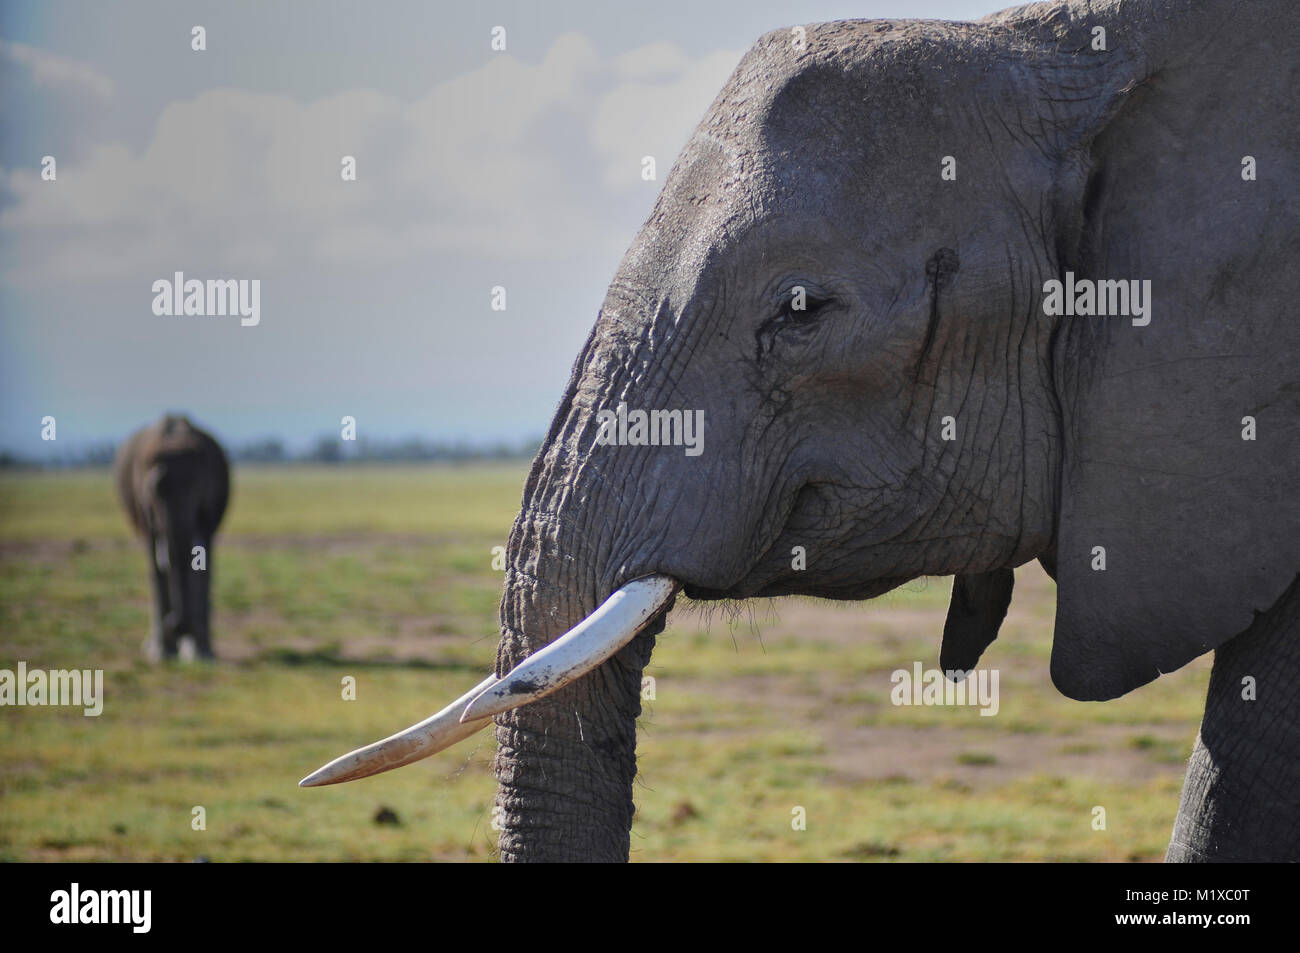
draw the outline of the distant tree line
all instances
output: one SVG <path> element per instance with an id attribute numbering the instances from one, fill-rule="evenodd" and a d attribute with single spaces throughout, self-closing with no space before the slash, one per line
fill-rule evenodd
<path id="1" fill-rule="evenodd" d="M 304 450 L 292 453 L 280 438 L 265 438 L 225 448 L 233 461 L 239 463 L 324 463 L 333 464 L 359 462 L 394 463 L 421 462 L 460 462 L 532 459 L 540 446 L 540 439 L 478 443 L 465 440 L 449 442 L 412 437 L 388 441 L 363 438 L 353 441 L 343 441 L 335 434 L 320 436 Z M 106 442 L 71 450 L 62 450 L 39 458 L 27 457 L 0 449 L 0 468 L 29 467 L 65 468 L 102 467 L 111 464 L 117 446 Z"/>

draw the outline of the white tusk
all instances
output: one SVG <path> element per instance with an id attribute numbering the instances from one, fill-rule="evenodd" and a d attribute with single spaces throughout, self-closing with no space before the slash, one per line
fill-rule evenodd
<path id="1" fill-rule="evenodd" d="M 468 737 L 485 727 L 491 721 L 487 716 L 462 722 L 461 717 L 468 702 L 496 683 L 498 678 L 493 674 L 438 713 L 400 732 L 344 755 L 323 766 L 299 782 L 300 787 L 320 786 L 359 779 L 404 766 L 432 755 Z"/>
<path id="2" fill-rule="evenodd" d="M 466 706 L 461 718 L 463 722 L 489 717 L 534 701 L 559 689 L 599 666 L 633 639 L 657 614 L 679 588 L 677 580 L 663 575 L 651 575 L 626 583 L 590 615 L 567 633 L 526 658 L 496 684 L 486 688 Z"/>

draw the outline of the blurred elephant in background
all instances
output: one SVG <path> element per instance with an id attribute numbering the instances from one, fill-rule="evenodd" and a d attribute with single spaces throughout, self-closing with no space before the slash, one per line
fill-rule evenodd
<path id="1" fill-rule="evenodd" d="M 337 759 L 302 783 L 331 784 L 412 762 L 495 720 L 501 857 L 510 861 L 627 859 L 642 674 L 675 591 L 700 600 L 800 595 L 867 600 L 923 575 L 957 575 L 941 657 L 945 665 L 968 670 L 999 631 L 1017 566 L 1039 559 L 1059 585 L 1050 676 L 1063 695 L 1088 702 L 1119 697 L 1217 648 L 1208 701 L 1168 854 L 1171 860 L 1300 860 L 1300 350 L 1300 200 L 1295 132 L 1300 125 L 1300 9 L 1288 2 L 1104 0 L 1020 6 L 977 22 L 848 21 L 773 31 L 744 57 L 678 159 L 649 218 L 619 268 L 529 475 L 509 544 L 497 671 L 468 694 L 408 731 Z"/>
<path id="2" fill-rule="evenodd" d="M 218 442 L 183 416 L 169 414 L 135 433 L 119 449 L 113 467 L 119 496 L 132 524 L 145 540 L 154 597 L 151 634 L 145 650 L 152 659 L 177 658 L 180 637 L 192 636 L 198 657 L 212 659 L 210 631 L 210 597 L 213 537 L 226 511 L 229 493 L 229 468 L 226 456 Z"/>

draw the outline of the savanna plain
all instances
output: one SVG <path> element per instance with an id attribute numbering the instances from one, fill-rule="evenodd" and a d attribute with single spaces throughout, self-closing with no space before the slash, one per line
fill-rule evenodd
<path id="1" fill-rule="evenodd" d="M 0 668 L 104 669 L 104 713 L 86 718 L 80 708 L 0 707 L 0 859 L 15 861 L 451 861 L 495 859 L 490 730 L 414 766 L 350 784 L 303 791 L 296 781 L 333 757 L 424 718 L 483 678 L 494 667 L 502 573 L 492 568 L 492 547 L 504 545 L 521 497 L 524 463 L 466 465 L 236 467 L 231 507 L 214 549 L 214 663 L 147 664 L 142 655 L 150 598 L 142 545 L 130 536 L 107 471 L 0 472 Z M 982 717 L 977 707 L 892 706 L 892 671 L 936 666 L 951 580 L 923 578 L 870 603 L 834 603 L 796 598 L 725 605 L 692 604 L 680 596 L 646 674 L 655 680 L 640 721 L 632 861 L 862 860 L 883 861 L 1157 861 L 1164 854 L 1205 695 L 1210 656 L 1113 702 L 1081 704 L 1058 695 L 1047 674 L 1056 591 L 1034 563 L 1019 569 L 1009 617 L 980 665 L 1000 670 L 998 714 Z M 194 807 L 203 807 L 206 830 L 193 829 Z M 355 701 L 343 698 L 347 676 L 355 678 Z M 1096 807 L 1105 808 L 1105 830 L 1095 829 Z M 807 828 L 791 823 L 802 807 Z"/>

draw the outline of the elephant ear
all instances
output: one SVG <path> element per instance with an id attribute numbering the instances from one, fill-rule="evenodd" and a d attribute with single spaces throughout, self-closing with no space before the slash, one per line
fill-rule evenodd
<path id="1" fill-rule="evenodd" d="M 940 652 L 940 667 L 945 672 L 967 672 L 975 667 L 985 649 L 997 638 L 999 629 L 1010 604 L 1014 582 L 1014 571 L 1008 567 L 984 573 L 955 576 Z"/>
<path id="2" fill-rule="evenodd" d="M 1237 69 L 1242 62 L 1282 62 L 1297 33 L 1294 17 L 1283 24 L 1224 38 L 1213 54 L 1171 55 L 1159 45 L 1195 47 L 1196 30 L 1143 45 L 1143 66 L 1116 60 L 1094 122 L 1084 124 L 1059 173 L 1056 255 L 1060 279 L 1138 279 L 1146 315 L 1055 317 L 1053 375 L 1062 415 L 1063 455 L 1055 552 L 1058 604 L 1050 673 L 1060 691 L 1079 700 L 1117 697 L 1181 666 L 1245 630 L 1281 596 L 1300 568 L 1300 322 L 1295 303 L 1300 300 L 1300 209 L 1295 191 L 1294 133 L 1300 118 L 1288 70 Z M 1112 28 L 1112 43 L 1126 35 Z"/>

